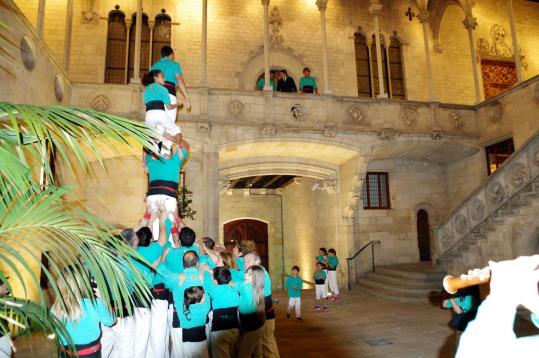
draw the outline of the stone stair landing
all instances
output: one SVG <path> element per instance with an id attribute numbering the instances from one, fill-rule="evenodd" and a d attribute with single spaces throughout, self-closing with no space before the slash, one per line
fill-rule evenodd
<path id="1" fill-rule="evenodd" d="M 419 263 L 403 264 L 377 267 L 375 272 L 368 273 L 363 277 L 359 279 L 357 284 L 352 289 L 389 300 L 402 302 L 425 303 L 434 300 L 439 299 L 439 294 L 442 288 L 442 281 L 445 273 L 436 268 L 433 268 L 431 262 Z"/>

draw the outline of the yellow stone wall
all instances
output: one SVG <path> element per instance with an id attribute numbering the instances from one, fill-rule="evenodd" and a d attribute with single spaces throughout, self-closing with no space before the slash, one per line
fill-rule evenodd
<path id="1" fill-rule="evenodd" d="M 210 87 L 227 88 L 240 88 L 239 75 L 256 55 L 261 53 L 263 42 L 262 6 L 259 1 L 239 1 L 215 0 L 208 3 L 208 70 Z M 461 103 L 475 103 L 470 51 L 467 33 L 462 22 L 465 13 L 455 5 L 449 5 L 440 24 L 440 39 L 443 49 L 442 53 L 431 51 L 436 98 L 442 102 Z M 335 94 L 357 96 L 353 35 L 360 26 L 370 39 L 373 29 L 373 18 L 368 11 L 368 0 L 331 0 L 327 12 L 327 26 L 330 87 Z M 298 67 L 298 63 L 310 66 L 320 85 L 323 86 L 319 13 L 314 0 L 271 0 L 270 10 L 277 6 L 283 19 L 282 31 L 284 51 L 274 51 L 272 67 Z M 75 0 L 71 68 L 72 80 L 80 82 L 103 82 L 106 53 L 107 15 L 118 3 L 129 19 L 136 10 L 136 0 L 105 0 L 96 2 L 96 11 L 102 17 L 97 24 L 84 24 L 81 13 L 86 9 L 86 1 Z M 387 39 L 396 30 L 403 43 L 405 81 L 409 100 L 428 100 L 428 83 L 425 68 L 425 57 L 421 24 L 415 19 L 411 22 L 403 15 L 409 5 L 409 1 L 391 1 L 384 6 L 380 20 L 381 31 Z M 163 0 L 144 3 L 144 10 L 152 20 L 164 7 L 175 23 L 172 27 L 172 44 L 185 71 L 185 76 L 189 85 L 196 86 L 200 77 L 201 1 L 195 0 L 180 1 Z M 525 60 L 524 77 L 529 78 L 539 73 L 539 50 L 536 45 L 539 27 L 539 5 L 522 0 L 513 2 L 519 40 Z M 510 31 L 505 3 L 486 0 L 477 0 L 473 11 L 478 23 L 474 37 L 490 40 L 490 29 L 493 24 L 501 24 L 507 32 L 506 41 L 511 46 Z M 47 0 L 44 36 L 59 62 L 63 62 L 64 37 L 66 16 L 65 0 Z M 34 25 L 37 14 L 37 0 L 29 1 L 15 0 Z M 292 72 L 299 75 L 301 68 L 287 68 Z M 263 72 L 263 63 L 258 61 L 255 67 Z M 431 38 L 431 49 L 435 41 Z"/>

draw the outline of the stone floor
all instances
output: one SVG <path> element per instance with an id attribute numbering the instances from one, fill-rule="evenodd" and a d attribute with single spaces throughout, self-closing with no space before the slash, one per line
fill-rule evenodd
<path id="1" fill-rule="evenodd" d="M 276 304 L 277 314 L 277 323 L 276 336 L 282 357 L 306 358 L 311 357 L 360 357 L 364 358 L 375 357 L 453 357 L 455 348 L 455 336 L 447 326 L 449 319 L 449 312 L 427 304 L 416 304 L 392 302 L 355 292 L 345 293 L 340 303 L 331 303 L 329 311 L 320 313 L 312 311 L 314 300 L 314 293 L 311 289 L 303 292 L 303 323 L 292 319 L 286 320 L 285 316 L 287 301 L 286 294 L 280 291 L 275 294 L 280 303 Z M 35 336 L 17 340 L 18 351 L 15 358 L 54 357 L 53 350 L 46 339 Z"/>

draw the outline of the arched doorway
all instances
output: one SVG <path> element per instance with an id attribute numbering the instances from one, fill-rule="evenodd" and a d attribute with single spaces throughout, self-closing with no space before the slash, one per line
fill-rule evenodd
<path id="1" fill-rule="evenodd" d="M 263 266 L 269 271 L 268 254 L 268 224 L 262 221 L 251 219 L 239 219 L 224 224 L 224 243 L 227 251 L 232 252 L 233 249 L 237 242 L 249 239 L 255 242 L 257 251 L 260 256 Z"/>
<path id="2" fill-rule="evenodd" d="M 431 261 L 430 242 L 430 233 L 428 213 L 425 210 L 421 209 L 417 213 L 417 228 L 418 244 L 420 256 L 420 261 Z"/>

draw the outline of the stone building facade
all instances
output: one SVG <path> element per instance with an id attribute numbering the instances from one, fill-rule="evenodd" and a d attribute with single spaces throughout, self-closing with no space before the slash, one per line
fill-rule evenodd
<path id="1" fill-rule="evenodd" d="M 179 113 L 185 139 L 192 145 L 192 156 L 185 169 L 187 186 L 194 192 L 192 208 L 198 212 L 194 221 L 185 220 L 201 235 L 206 234 L 224 240 L 224 224 L 239 219 L 256 219 L 268 224 L 268 252 L 270 272 L 278 288 L 291 265 L 300 264 L 305 280 L 309 278 L 319 246 L 335 248 L 343 263 L 339 278 L 342 284 L 368 269 L 371 260 L 366 256 L 354 262 L 350 273 L 343 259 L 374 239 L 382 242 L 375 250 L 378 265 L 419 261 L 417 222 L 418 210 L 426 210 L 431 228 L 431 249 L 434 260 L 439 257 L 436 226 L 461 208 L 467 197 L 488 182 L 485 146 L 512 137 L 517 151 L 533 138 L 539 127 L 539 51 L 536 45 L 539 26 L 539 4 L 523 1 L 512 1 L 513 24 L 509 18 L 508 1 L 477 0 L 472 8 L 464 1 L 436 1 L 298 0 L 244 1 L 207 0 L 207 37 L 203 37 L 203 0 L 141 2 L 151 28 L 156 15 L 166 13 L 171 19 L 171 43 L 184 70 L 193 105 L 192 111 Z M 45 0 L 43 30 L 39 31 L 39 1 L 1 0 L 0 18 L 13 30 L 13 58 L 0 77 L 18 86 L 0 88 L 1 100 L 39 104 L 61 104 L 89 107 L 142 121 L 141 85 L 126 78 L 124 83 L 106 83 L 108 21 L 111 10 L 121 11 L 130 22 L 138 1 L 80 0 Z M 103 166 L 96 159 L 90 173 L 59 170 L 63 184 L 75 184 L 71 198 L 117 225 L 133 225 L 144 210 L 145 176 L 141 163 L 140 147 L 109 148 L 103 143 Z M 374 17 L 376 13 L 388 55 L 391 38 L 400 46 L 405 100 L 358 97 L 357 56 L 354 41 L 356 33 L 365 37 L 371 58 L 369 78 L 374 95 L 379 88 L 372 59 L 376 51 Z M 311 67 L 324 95 L 312 96 L 253 90 L 255 82 L 264 71 L 264 3 L 269 4 L 267 46 L 270 69 L 286 69 L 298 81 L 303 67 Z M 514 88 L 486 101 L 481 60 L 516 63 L 523 72 Z M 363 181 L 368 172 L 387 173 L 389 209 L 364 209 Z M 234 189 L 229 186 L 240 178 L 283 175 L 299 178 L 285 187 L 274 189 Z M 35 68 L 30 69 L 19 59 L 23 36 L 27 37 L 31 54 L 35 60 Z M 328 64 L 324 67 L 321 15 L 325 14 Z M 521 54 L 517 61 L 511 35 L 512 23 L 516 31 Z M 469 37 L 471 33 L 477 67 L 475 80 Z"/>

